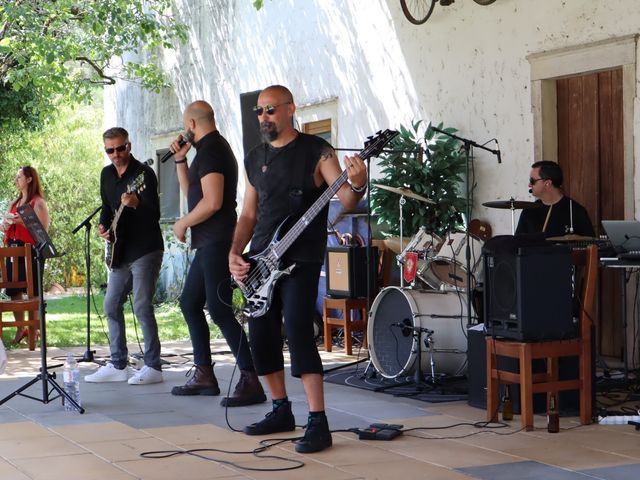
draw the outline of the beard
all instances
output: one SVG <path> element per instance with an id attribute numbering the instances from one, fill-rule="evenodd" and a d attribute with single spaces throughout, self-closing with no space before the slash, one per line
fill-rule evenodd
<path id="1" fill-rule="evenodd" d="M 276 126 L 274 122 L 264 121 L 260 123 L 260 132 L 262 137 L 265 142 L 271 142 L 277 139 L 279 133 Z"/>
<path id="2" fill-rule="evenodd" d="M 193 144 L 194 139 L 195 135 L 192 129 L 187 129 L 182 136 L 185 141 L 189 143 Z"/>

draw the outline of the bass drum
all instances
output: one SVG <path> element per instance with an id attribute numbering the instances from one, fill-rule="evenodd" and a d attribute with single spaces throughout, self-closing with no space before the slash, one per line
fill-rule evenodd
<path id="1" fill-rule="evenodd" d="M 466 294 L 458 292 L 424 291 L 398 288 L 394 286 L 385 288 L 377 295 L 371 307 L 371 313 L 367 330 L 370 354 L 373 365 L 383 377 L 392 378 L 411 374 L 415 370 L 419 347 L 421 351 L 422 373 L 430 373 L 430 358 L 426 340 L 426 332 L 417 336 L 401 328 L 398 323 L 410 326 L 432 330 L 434 368 L 436 373 L 455 375 L 463 374 L 466 366 L 466 353 L 467 343 L 465 330 L 466 318 Z"/>

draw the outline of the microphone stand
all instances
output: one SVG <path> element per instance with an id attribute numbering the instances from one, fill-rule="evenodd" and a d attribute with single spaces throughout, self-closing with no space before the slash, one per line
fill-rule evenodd
<path id="1" fill-rule="evenodd" d="M 471 155 L 472 147 L 480 148 L 495 155 L 500 159 L 500 154 L 499 150 L 495 150 L 479 144 L 472 140 L 463 138 L 433 126 L 430 126 L 431 129 L 437 132 L 459 141 L 462 142 L 465 154 L 466 174 L 465 190 L 466 200 L 465 213 L 466 217 L 465 234 L 465 251 L 467 290 L 467 326 L 471 325 L 472 311 L 472 286 L 471 258 L 470 240 L 469 223 L 471 219 L 471 206 L 470 169 Z"/>
<path id="2" fill-rule="evenodd" d="M 85 227 L 84 245 L 85 249 L 86 283 L 86 323 L 87 327 L 86 350 L 82 358 L 77 360 L 79 362 L 95 362 L 94 357 L 95 350 L 91 350 L 90 344 L 91 344 L 90 312 L 91 288 L 91 274 L 90 239 L 91 219 L 102 209 L 101 205 L 82 221 L 72 232 L 72 234 L 76 234 L 81 228 Z"/>

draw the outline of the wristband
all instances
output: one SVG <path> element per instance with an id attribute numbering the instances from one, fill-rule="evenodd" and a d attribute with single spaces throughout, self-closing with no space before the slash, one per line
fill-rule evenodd
<path id="1" fill-rule="evenodd" d="M 360 187 L 356 187 L 352 184 L 350 184 L 350 187 L 353 192 L 358 193 L 364 193 L 367 189 L 367 183 L 366 183 Z"/>
<path id="2" fill-rule="evenodd" d="M 187 160 L 185 159 L 180 160 L 175 161 L 173 162 L 177 165 L 178 164 L 182 164 L 187 162 Z"/>

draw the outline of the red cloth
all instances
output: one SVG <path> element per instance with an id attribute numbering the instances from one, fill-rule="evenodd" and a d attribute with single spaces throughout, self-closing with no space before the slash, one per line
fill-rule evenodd
<path id="1" fill-rule="evenodd" d="M 23 223 L 11 225 L 7 231 L 5 237 L 5 245 L 9 245 L 9 241 L 20 240 L 25 243 L 29 243 L 33 245 L 36 243 L 24 225 Z M 17 212 L 17 201 L 10 207 L 9 213 L 16 214 Z M 37 198 L 35 197 L 29 202 L 34 209 Z"/>
<path id="2" fill-rule="evenodd" d="M 418 256 L 417 252 L 406 252 L 404 260 L 404 280 L 408 283 L 412 283 L 415 279 L 417 270 Z"/>

